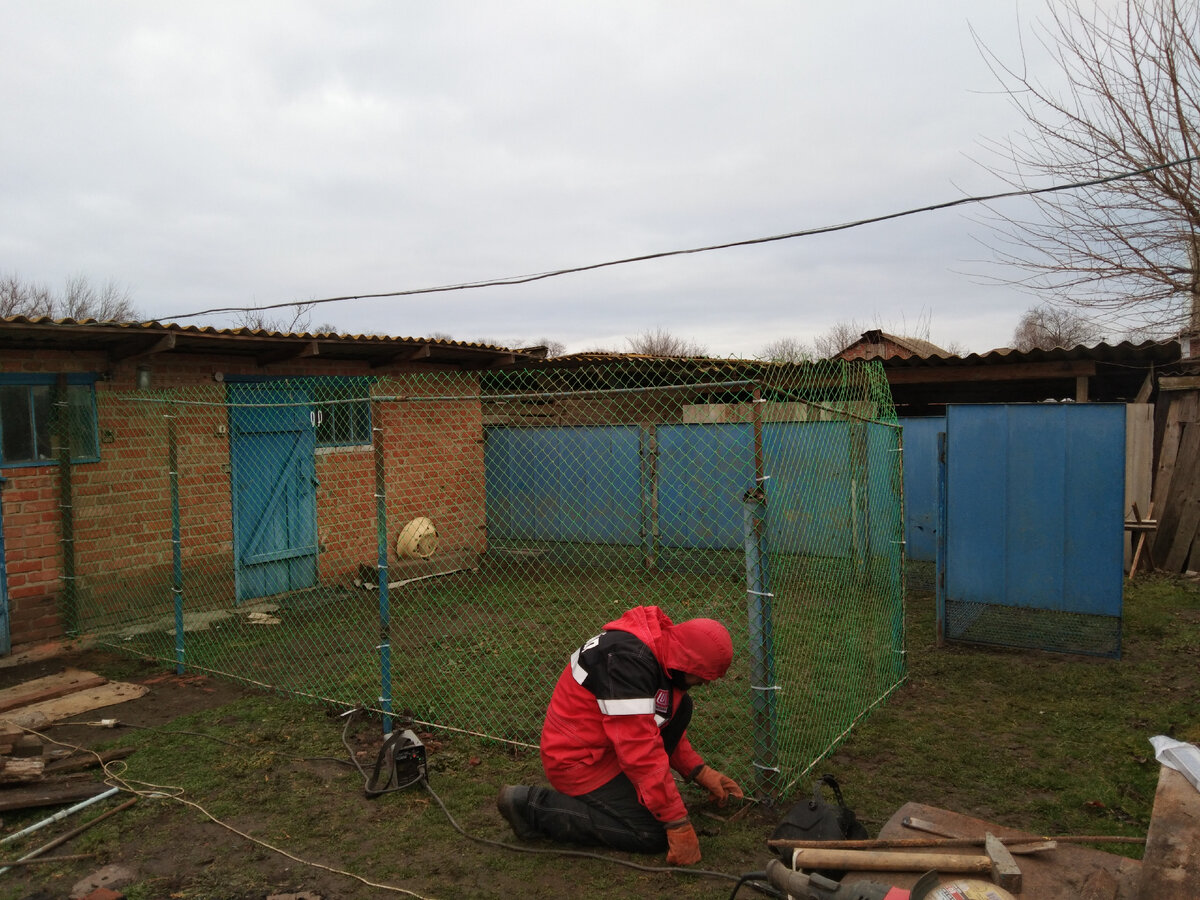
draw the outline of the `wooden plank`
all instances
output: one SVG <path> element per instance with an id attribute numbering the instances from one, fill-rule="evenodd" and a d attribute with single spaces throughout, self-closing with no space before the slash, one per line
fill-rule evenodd
<path id="1" fill-rule="evenodd" d="M 1142 866 L 1140 861 L 1078 844 L 1062 843 L 1052 852 L 1022 856 L 1020 863 L 1023 891 L 1019 896 L 1033 900 L 1099 900 L 1100 895 L 1093 890 L 1102 881 L 1109 887 L 1103 900 L 1133 900 Z M 1022 838 L 1037 840 L 1037 835 L 911 801 L 898 809 L 879 831 L 879 838 L 911 837 L 916 833 L 902 826 L 904 818 L 923 818 L 936 824 L 941 832 L 983 839 L 988 831 L 1001 838 Z M 841 880 L 844 885 L 858 880 L 883 881 L 901 888 L 912 888 L 921 873 L 889 871 L 882 877 L 879 872 L 852 871 Z"/>
<path id="2" fill-rule="evenodd" d="M 1164 376 L 1159 379 L 1159 388 L 1164 391 L 1193 390 L 1200 389 L 1200 376 Z"/>
<path id="3" fill-rule="evenodd" d="M 1163 766 L 1160 773 L 1142 866 L 1142 875 L 1138 896 L 1139 900 L 1194 900 L 1200 880 L 1200 793 L 1176 770 Z"/>
<path id="4" fill-rule="evenodd" d="M 42 778 L 46 762 L 40 757 L 32 758 L 1 757 L 0 762 L 0 783 L 14 783 L 38 781 Z"/>
<path id="5" fill-rule="evenodd" d="M 1125 506 L 1126 514 L 1134 507 L 1143 510 L 1150 510 L 1153 475 L 1154 408 L 1151 404 L 1126 404 L 1125 441 L 1126 458 L 1125 467 Z M 1134 541 L 1124 542 L 1124 561 L 1126 571 L 1131 571 L 1134 549 Z"/>
<path id="6" fill-rule="evenodd" d="M 112 761 L 126 758 L 134 753 L 137 748 L 125 747 L 95 753 L 87 752 L 81 755 L 47 764 L 45 771 L 45 775 L 54 775 L 85 770 Z"/>
<path id="7" fill-rule="evenodd" d="M 1165 424 L 1162 436 L 1157 469 L 1155 473 L 1152 500 L 1160 520 L 1162 520 L 1168 499 L 1171 495 L 1171 485 L 1178 456 L 1179 445 L 1183 430 L 1181 398 L 1176 398 L 1168 405 Z M 1153 537 L 1150 542 L 1151 549 L 1156 545 Z"/>
<path id="8" fill-rule="evenodd" d="M 58 673 L 29 681 L 0 691 L 0 713 L 20 707 L 60 697 L 75 691 L 98 686 L 107 682 L 106 678 L 97 674 L 78 669 L 68 668 Z"/>
<path id="9" fill-rule="evenodd" d="M 1190 496 L 1184 499 L 1179 522 L 1170 545 L 1170 549 L 1161 565 L 1165 572 L 1182 572 L 1192 545 L 1200 528 L 1200 497 Z"/>
<path id="10" fill-rule="evenodd" d="M 1173 543 L 1183 510 L 1184 502 L 1190 494 L 1191 486 L 1195 480 L 1197 467 L 1200 462 L 1200 426 L 1195 423 L 1181 423 L 1178 442 L 1169 479 L 1160 467 L 1161 484 L 1156 485 L 1155 509 L 1159 511 L 1159 526 L 1152 548 L 1157 559 L 1166 567 L 1165 559 Z M 1164 456 L 1168 446 L 1163 445 Z M 1160 502 L 1160 487 L 1162 496 Z"/>
<path id="11" fill-rule="evenodd" d="M 1200 423 L 1185 423 L 1175 471 L 1172 481 L 1171 500 L 1174 505 L 1175 515 L 1169 521 L 1165 514 L 1160 520 L 1156 545 L 1156 556 L 1164 570 L 1170 572 L 1181 571 L 1200 523 Z"/>
<path id="12" fill-rule="evenodd" d="M 111 789 L 107 784 L 94 782 L 75 782 L 71 783 L 8 788 L 0 793 L 0 813 L 9 811 L 70 803 L 94 797 Z"/>
<path id="13" fill-rule="evenodd" d="M 80 691 L 58 698 L 0 714 L 0 718 L 10 724 L 36 729 L 49 723 L 75 715 L 140 697 L 149 691 L 149 686 L 112 682 L 91 689 Z"/>

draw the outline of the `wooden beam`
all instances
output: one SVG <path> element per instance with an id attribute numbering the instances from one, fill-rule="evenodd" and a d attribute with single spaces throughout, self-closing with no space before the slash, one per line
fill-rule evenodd
<path id="1" fill-rule="evenodd" d="M 121 343 L 112 347 L 108 352 L 109 359 L 114 362 L 145 357 L 173 350 L 176 345 L 176 336 L 173 332 L 163 335 L 154 335 L 144 336 Z"/>
<path id="2" fill-rule="evenodd" d="M 1037 363 L 1025 363 L 1010 365 L 911 367 L 885 367 L 884 371 L 891 384 L 913 384 L 974 381 L 978 382 L 1026 380 L 1030 381 L 1074 379 L 1096 375 L 1096 362 L 1081 360 Z"/>
<path id="3" fill-rule="evenodd" d="M 516 359 L 515 354 L 497 354 L 495 358 L 488 364 L 488 368 L 498 368 L 515 363 Z"/>
<path id="4" fill-rule="evenodd" d="M 1148 402 L 1153 390 L 1154 384 L 1154 371 L 1149 371 L 1146 376 L 1141 387 L 1132 402 L 1136 404 L 1144 404 Z"/>
<path id="5" fill-rule="evenodd" d="M 1200 389 L 1200 376 L 1173 376 L 1159 378 L 1159 386 L 1161 390 L 1167 391 Z"/>
<path id="6" fill-rule="evenodd" d="M 256 358 L 258 366 L 265 366 L 298 359 L 313 358 L 320 355 L 319 341 L 313 340 L 297 344 L 293 344 L 259 354 Z"/>
<path id="7" fill-rule="evenodd" d="M 406 349 L 381 356 L 370 361 L 369 365 L 372 369 L 401 362 L 416 361 L 430 358 L 432 354 L 431 344 L 421 344 L 412 349 Z"/>
<path id="8" fill-rule="evenodd" d="M 1089 380 L 1087 376 L 1076 376 L 1076 394 L 1075 398 L 1076 402 L 1083 403 L 1088 402 L 1089 396 Z"/>

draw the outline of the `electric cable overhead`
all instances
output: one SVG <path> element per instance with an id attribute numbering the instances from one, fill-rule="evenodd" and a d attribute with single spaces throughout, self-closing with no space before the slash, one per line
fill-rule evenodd
<path id="1" fill-rule="evenodd" d="M 216 307 L 187 313 L 164 316 L 161 320 L 172 321 L 214 314 L 259 311 L 358 300 L 380 299 L 524 284 L 561 276 L 640 262 L 762 244 L 837 232 L 923 213 L 1017 197 L 1040 195 L 1092 187 L 1136 177 L 1160 170 L 1200 161 L 1200 156 L 1191 156 L 1147 167 L 1083 181 L 983 195 L 976 195 L 856 220 L 769 236 L 745 239 L 692 248 L 664 251 L 523 275 L 437 286 L 384 292 L 337 296 L 301 301 L 289 301 L 259 306 Z M 153 324 L 160 320 L 153 320 L 142 324 Z"/>

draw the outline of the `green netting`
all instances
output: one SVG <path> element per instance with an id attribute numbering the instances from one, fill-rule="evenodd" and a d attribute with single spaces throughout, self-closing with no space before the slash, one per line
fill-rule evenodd
<path id="1" fill-rule="evenodd" d="M 697 690 L 699 711 L 691 740 L 714 765 L 766 793 L 786 791 L 904 678 L 900 434 L 885 377 L 878 363 L 828 363 L 799 366 L 640 360 L 611 365 L 361 377 L 227 381 L 165 392 L 97 392 L 101 460 L 71 469 L 71 577 L 63 595 L 65 621 L 105 643 L 141 655 L 293 693 L 512 742 L 536 745 L 549 692 L 573 649 L 631 606 L 654 603 L 674 618 L 718 617 L 734 635 L 735 662 L 726 678 Z"/>

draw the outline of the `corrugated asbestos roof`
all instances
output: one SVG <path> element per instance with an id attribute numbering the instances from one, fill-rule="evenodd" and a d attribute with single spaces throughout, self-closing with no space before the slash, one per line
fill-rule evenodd
<path id="1" fill-rule="evenodd" d="M 881 358 L 885 368 L 954 366 L 1000 365 L 1024 362 L 1078 361 L 1085 360 L 1116 363 L 1129 362 L 1164 364 L 1179 362 L 1182 348 L 1178 340 L 1165 341 L 1147 341 L 1136 344 L 1126 341 L 1112 346 L 1103 342 L 1094 346 L 1080 345 L 1070 348 L 1036 349 L 1021 351 L 1011 348 L 999 348 L 980 354 L 972 353 L 966 356 L 935 355 L 906 357 L 896 356 Z"/>
<path id="2" fill-rule="evenodd" d="M 355 334 L 305 333 L 293 334 L 250 328 L 225 329 L 154 322 L 120 322 L 11 316 L 0 318 L 0 347 L 27 349 L 72 349 L 105 350 L 113 360 L 166 352 L 237 354 L 255 356 L 262 365 L 302 357 L 318 357 L 337 360 L 364 360 L 375 366 L 407 361 L 437 362 L 476 368 L 505 364 L 521 359 L 536 359 L 545 352 L 537 349 L 519 350 L 477 343 L 438 339 Z"/>

